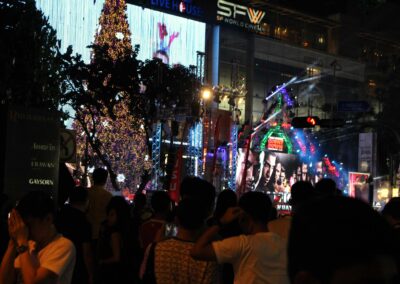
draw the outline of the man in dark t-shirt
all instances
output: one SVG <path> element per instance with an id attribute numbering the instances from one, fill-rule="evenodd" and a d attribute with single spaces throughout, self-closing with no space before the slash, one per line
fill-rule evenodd
<path id="1" fill-rule="evenodd" d="M 88 193 L 86 189 L 82 187 L 77 187 L 72 189 L 69 198 L 69 204 L 66 204 L 60 211 L 57 217 L 56 224 L 58 231 L 65 237 L 71 240 L 75 246 L 76 250 L 76 262 L 71 284 L 78 283 L 80 284 L 93 283 L 93 255 L 91 247 L 91 226 L 86 217 L 85 213 L 88 203 Z"/>

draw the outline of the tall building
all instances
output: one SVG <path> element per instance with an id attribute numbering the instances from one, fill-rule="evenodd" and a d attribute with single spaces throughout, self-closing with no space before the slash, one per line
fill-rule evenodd
<path id="1" fill-rule="evenodd" d="M 336 107 L 337 102 L 351 98 L 356 99 L 360 98 L 365 76 L 365 65 L 351 58 L 338 55 L 338 40 L 337 33 L 340 27 L 340 22 L 333 20 L 322 19 L 282 7 L 266 3 L 260 3 L 255 7 L 222 0 L 218 0 L 217 5 L 217 21 L 219 25 L 214 27 L 214 31 L 219 34 L 219 83 L 223 85 L 232 85 L 237 78 L 246 78 L 248 92 L 245 100 L 239 100 L 237 103 L 240 109 L 244 109 L 242 120 L 251 120 L 254 124 L 259 121 L 264 111 L 262 102 L 272 88 L 277 85 L 289 81 L 294 78 L 320 77 L 306 83 L 292 85 L 296 93 L 301 107 L 296 110 L 296 115 L 319 115 L 323 117 L 331 116 Z M 224 109 L 228 107 L 227 101 L 222 101 L 220 106 Z M 258 19 L 252 19 L 250 15 L 259 15 Z"/>

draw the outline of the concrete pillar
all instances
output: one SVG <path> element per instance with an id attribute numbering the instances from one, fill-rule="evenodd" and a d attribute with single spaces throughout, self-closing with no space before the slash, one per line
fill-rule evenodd
<path id="1" fill-rule="evenodd" d="M 247 35 L 247 39 L 246 62 L 246 84 L 247 92 L 245 100 L 245 121 L 249 121 L 251 125 L 252 123 L 253 102 L 254 78 L 254 65 L 255 35 L 250 33 Z"/>
<path id="2" fill-rule="evenodd" d="M 218 85 L 219 81 L 219 63 L 220 41 L 220 25 L 207 25 L 206 46 L 206 82 L 212 86 Z"/>

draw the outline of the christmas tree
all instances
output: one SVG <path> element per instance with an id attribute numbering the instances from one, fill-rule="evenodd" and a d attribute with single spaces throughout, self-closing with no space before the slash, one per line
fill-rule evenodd
<path id="1" fill-rule="evenodd" d="M 99 22 L 99 27 L 96 34 L 94 44 L 100 46 L 108 46 L 108 56 L 114 61 L 132 51 L 131 36 L 126 14 L 127 5 L 125 0 L 106 0 L 103 7 Z"/>
<path id="2" fill-rule="evenodd" d="M 140 178 L 144 171 L 151 169 L 151 163 L 147 153 L 146 136 L 142 120 L 131 115 L 128 106 L 130 103 L 124 100 L 115 105 L 116 111 L 116 117 L 111 119 L 106 109 L 102 109 L 101 114 L 95 112 L 91 112 L 87 109 L 83 110 L 80 115 L 83 123 L 91 132 L 95 131 L 96 135 L 96 140 L 101 144 L 97 146 L 108 162 L 116 176 L 119 189 L 126 188 L 133 190 L 141 183 Z M 81 123 L 75 122 L 73 126 L 78 133 L 77 138 L 78 146 L 77 151 L 79 156 L 84 156 L 86 149 L 86 135 Z M 93 166 L 100 166 L 104 164 L 96 152 L 89 146 L 87 154 L 91 158 L 89 163 Z"/>
<path id="3" fill-rule="evenodd" d="M 76 119 L 74 126 L 77 132 L 78 152 L 82 156 L 86 156 L 86 162 L 90 161 L 90 166 L 106 166 L 109 172 L 114 189 L 129 188 L 132 192 L 140 182 L 140 178 L 144 171 L 151 167 L 147 154 L 146 135 L 143 120 L 140 116 L 134 116 L 130 108 L 132 100 L 138 95 L 137 67 L 134 71 L 137 62 L 135 57 L 137 52 L 132 50 L 131 39 L 126 13 L 126 2 L 122 0 L 106 0 L 99 21 L 99 27 L 95 37 L 92 53 L 92 59 L 88 69 L 89 77 L 87 81 L 87 93 L 96 103 L 89 102 L 82 108 L 77 108 Z"/>

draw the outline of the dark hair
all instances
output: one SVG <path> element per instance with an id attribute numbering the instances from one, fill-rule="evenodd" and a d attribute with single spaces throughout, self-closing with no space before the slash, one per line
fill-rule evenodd
<path id="1" fill-rule="evenodd" d="M 215 200 L 216 193 L 215 188 L 212 184 L 207 181 L 197 177 L 185 177 L 181 184 L 181 195 L 182 199 L 189 197 L 194 199 L 198 202 L 203 205 L 203 211 L 206 216 L 204 217 L 208 217 L 211 212 L 212 212 Z"/>
<path id="2" fill-rule="evenodd" d="M 391 228 L 383 218 L 367 204 L 359 200 L 347 197 L 335 196 L 322 199 L 315 199 L 301 207 L 293 216 L 288 245 L 288 270 L 291 281 L 293 282 L 298 272 L 307 271 L 324 283 L 329 283 L 336 270 L 369 261 L 375 257 L 386 255 L 395 257 L 398 253 Z"/>
<path id="3" fill-rule="evenodd" d="M 96 168 L 93 172 L 92 176 L 93 178 L 94 185 L 103 185 L 106 183 L 108 176 L 108 172 L 106 169 L 102 168 Z"/>
<path id="4" fill-rule="evenodd" d="M 298 181 L 292 185 L 291 190 L 291 197 L 290 204 L 293 206 L 299 206 L 299 205 L 304 203 L 304 202 L 308 201 L 316 196 L 315 190 L 311 183 L 307 181 Z"/>
<path id="5" fill-rule="evenodd" d="M 333 196 L 338 195 L 338 190 L 337 190 L 335 181 L 329 178 L 323 178 L 316 183 L 315 188 L 317 194 L 325 196 Z"/>
<path id="6" fill-rule="evenodd" d="M 126 229 L 129 224 L 130 214 L 130 209 L 129 205 L 123 196 L 113 196 L 110 200 L 106 208 L 107 215 L 111 210 L 115 210 L 117 217 L 117 222 L 116 227 L 120 228 L 121 229 Z"/>
<path id="7" fill-rule="evenodd" d="M 390 200 L 384 207 L 381 213 L 385 216 L 390 216 L 395 219 L 398 220 L 400 220 L 400 197 L 395 197 L 391 199 Z"/>
<path id="8" fill-rule="evenodd" d="M 171 201 L 169 195 L 166 191 L 155 191 L 152 196 L 151 199 L 151 206 L 155 213 L 156 212 L 165 212 L 169 211 L 171 203 Z"/>
<path id="9" fill-rule="evenodd" d="M 204 207 L 202 205 L 199 201 L 193 198 L 185 198 L 179 202 L 176 212 L 177 217 L 179 222 L 179 225 L 186 229 L 191 230 L 195 230 L 200 228 L 204 225 L 205 217 L 204 213 L 202 211 Z"/>
<path id="10" fill-rule="evenodd" d="M 134 205 L 135 209 L 142 209 L 146 206 L 147 202 L 147 196 L 141 192 L 139 191 L 138 190 L 135 194 L 134 199 Z"/>
<path id="11" fill-rule="evenodd" d="M 233 207 L 237 206 L 237 197 L 235 192 L 229 189 L 225 189 L 227 190 L 224 190 L 218 195 L 215 209 L 214 216 L 217 218 L 221 218 L 229 207 Z"/>
<path id="12" fill-rule="evenodd" d="M 20 199 L 16 208 L 22 218 L 32 217 L 37 218 L 43 219 L 49 214 L 55 215 L 55 205 L 54 201 L 47 192 L 40 190 L 32 191 L 28 193 Z"/>
<path id="13" fill-rule="evenodd" d="M 64 204 L 67 200 L 70 194 L 70 191 L 75 187 L 75 183 L 74 179 L 69 171 L 67 166 L 66 165 L 66 164 L 61 162 L 60 164 L 59 162 L 59 170 L 58 189 L 57 196 L 58 202 L 57 202 L 59 207 L 63 206 Z"/>
<path id="14" fill-rule="evenodd" d="M 83 203 L 87 201 L 88 197 L 88 190 L 82 186 L 78 186 L 76 187 L 72 188 L 69 194 L 69 202 L 72 203 Z"/>
<path id="15" fill-rule="evenodd" d="M 252 219 L 254 221 L 258 223 L 267 223 L 270 218 L 272 203 L 268 195 L 264 193 L 260 192 L 247 192 L 241 197 L 239 201 L 239 205 Z"/>
<path id="16" fill-rule="evenodd" d="M 267 162 L 269 158 L 270 157 L 274 157 L 275 159 L 275 165 L 279 163 L 281 163 L 278 156 L 277 156 L 275 152 L 271 152 L 267 151 L 262 153 L 264 153 L 264 158 L 262 167 L 264 168 L 267 164 L 271 167 L 271 166 L 273 166 L 268 163 Z M 274 170 L 275 172 L 275 169 Z"/>

